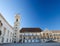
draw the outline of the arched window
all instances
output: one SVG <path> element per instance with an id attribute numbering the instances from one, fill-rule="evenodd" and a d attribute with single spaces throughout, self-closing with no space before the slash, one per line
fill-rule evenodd
<path id="1" fill-rule="evenodd" d="M 16 41 L 13 42 L 16 43 Z"/>
<path id="2" fill-rule="evenodd" d="M 1 27 L 3 25 L 1 22 Z"/>
<path id="3" fill-rule="evenodd" d="M 46 33 L 43 33 L 43 37 L 45 34 Z"/>
<path id="4" fill-rule="evenodd" d="M 18 19 L 15 20 L 18 21 Z"/>

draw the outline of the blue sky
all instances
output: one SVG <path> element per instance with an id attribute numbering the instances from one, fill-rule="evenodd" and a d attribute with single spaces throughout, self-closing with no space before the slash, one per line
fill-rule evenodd
<path id="1" fill-rule="evenodd" d="M 10 24 L 10 25 L 14 26 L 14 18 L 15 14 L 19 13 L 21 17 L 20 26 L 21 28 L 26 27 L 38 27 L 44 30 L 46 28 L 48 28 L 50 30 L 60 30 L 60 0 L 0 0 L 0 13 L 2 13 L 2 14 L 5 18 Z"/>

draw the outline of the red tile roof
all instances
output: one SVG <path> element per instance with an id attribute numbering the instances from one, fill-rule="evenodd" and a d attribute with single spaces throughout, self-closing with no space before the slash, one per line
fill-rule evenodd
<path id="1" fill-rule="evenodd" d="M 22 32 L 40 32 L 43 31 L 39 28 L 23 28 L 19 31 Z"/>

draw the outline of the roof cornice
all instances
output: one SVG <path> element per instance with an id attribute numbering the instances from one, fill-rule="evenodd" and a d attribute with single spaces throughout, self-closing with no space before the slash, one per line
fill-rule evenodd
<path id="1" fill-rule="evenodd" d="M 9 26 L 13 29 L 13 28 L 6 20 L 0 12 L 0 15 Z"/>

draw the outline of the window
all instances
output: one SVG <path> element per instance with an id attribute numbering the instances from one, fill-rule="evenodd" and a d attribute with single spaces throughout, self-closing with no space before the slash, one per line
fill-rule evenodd
<path id="1" fill-rule="evenodd" d="M 10 41 L 11 43 L 11 38 Z"/>
<path id="2" fill-rule="evenodd" d="M 8 43 L 8 38 L 7 41 Z"/>
<path id="3" fill-rule="evenodd" d="M 25 37 L 24 38 L 25 40 Z"/>
<path id="4" fill-rule="evenodd" d="M 16 28 L 17 30 L 17 27 Z"/>
<path id="5" fill-rule="evenodd" d="M 4 42 L 4 38 L 2 36 L 2 42 Z"/>
<path id="6" fill-rule="evenodd" d="M 15 37 L 16 39 L 16 36 Z"/>
<path id="7" fill-rule="evenodd" d="M 0 26 L 2 26 L 3 25 L 0 19 Z"/>
<path id="8" fill-rule="evenodd" d="M 45 35 L 45 33 L 42 34 Z"/>
<path id="9" fill-rule="evenodd" d="M 18 21 L 18 19 L 15 20 Z"/>
<path id="10" fill-rule="evenodd" d="M 1 24 L 1 19 L 0 22 Z"/>
<path id="11" fill-rule="evenodd" d="M 15 31 L 17 31 L 16 29 Z"/>
<path id="12" fill-rule="evenodd" d="M 16 33 L 15 34 L 16 36 Z"/>
<path id="13" fill-rule="evenodd" d="M 3 25 L 1 22 L 1 27 Z"/>
<path id="14" fill-rule="evenodd" d="M 48 36 L 48 33 L 45 34 Z"/>
<path id="15" fill-rule="evenodd" d="M 31 37 L 28 38 L 31 39 Z"/>
<path id="16" fill-rule="evenodd" d="M 4 36 L 6 32 L 6 28 L 4 26 Z"/>
<path id="17" fill-rule="evenodd" d="M 9 35 L 9 29 L 8 31 L 8 37 Z"/>
<path id="18" fill-rule="evenodd" d="M 32 38 L 35 39 L 35 36 Z"/>
<path id="19" fill-rule="evenodd" d="M 0 36 L 1 34 L 1 29 L 0 31 Z"/>

